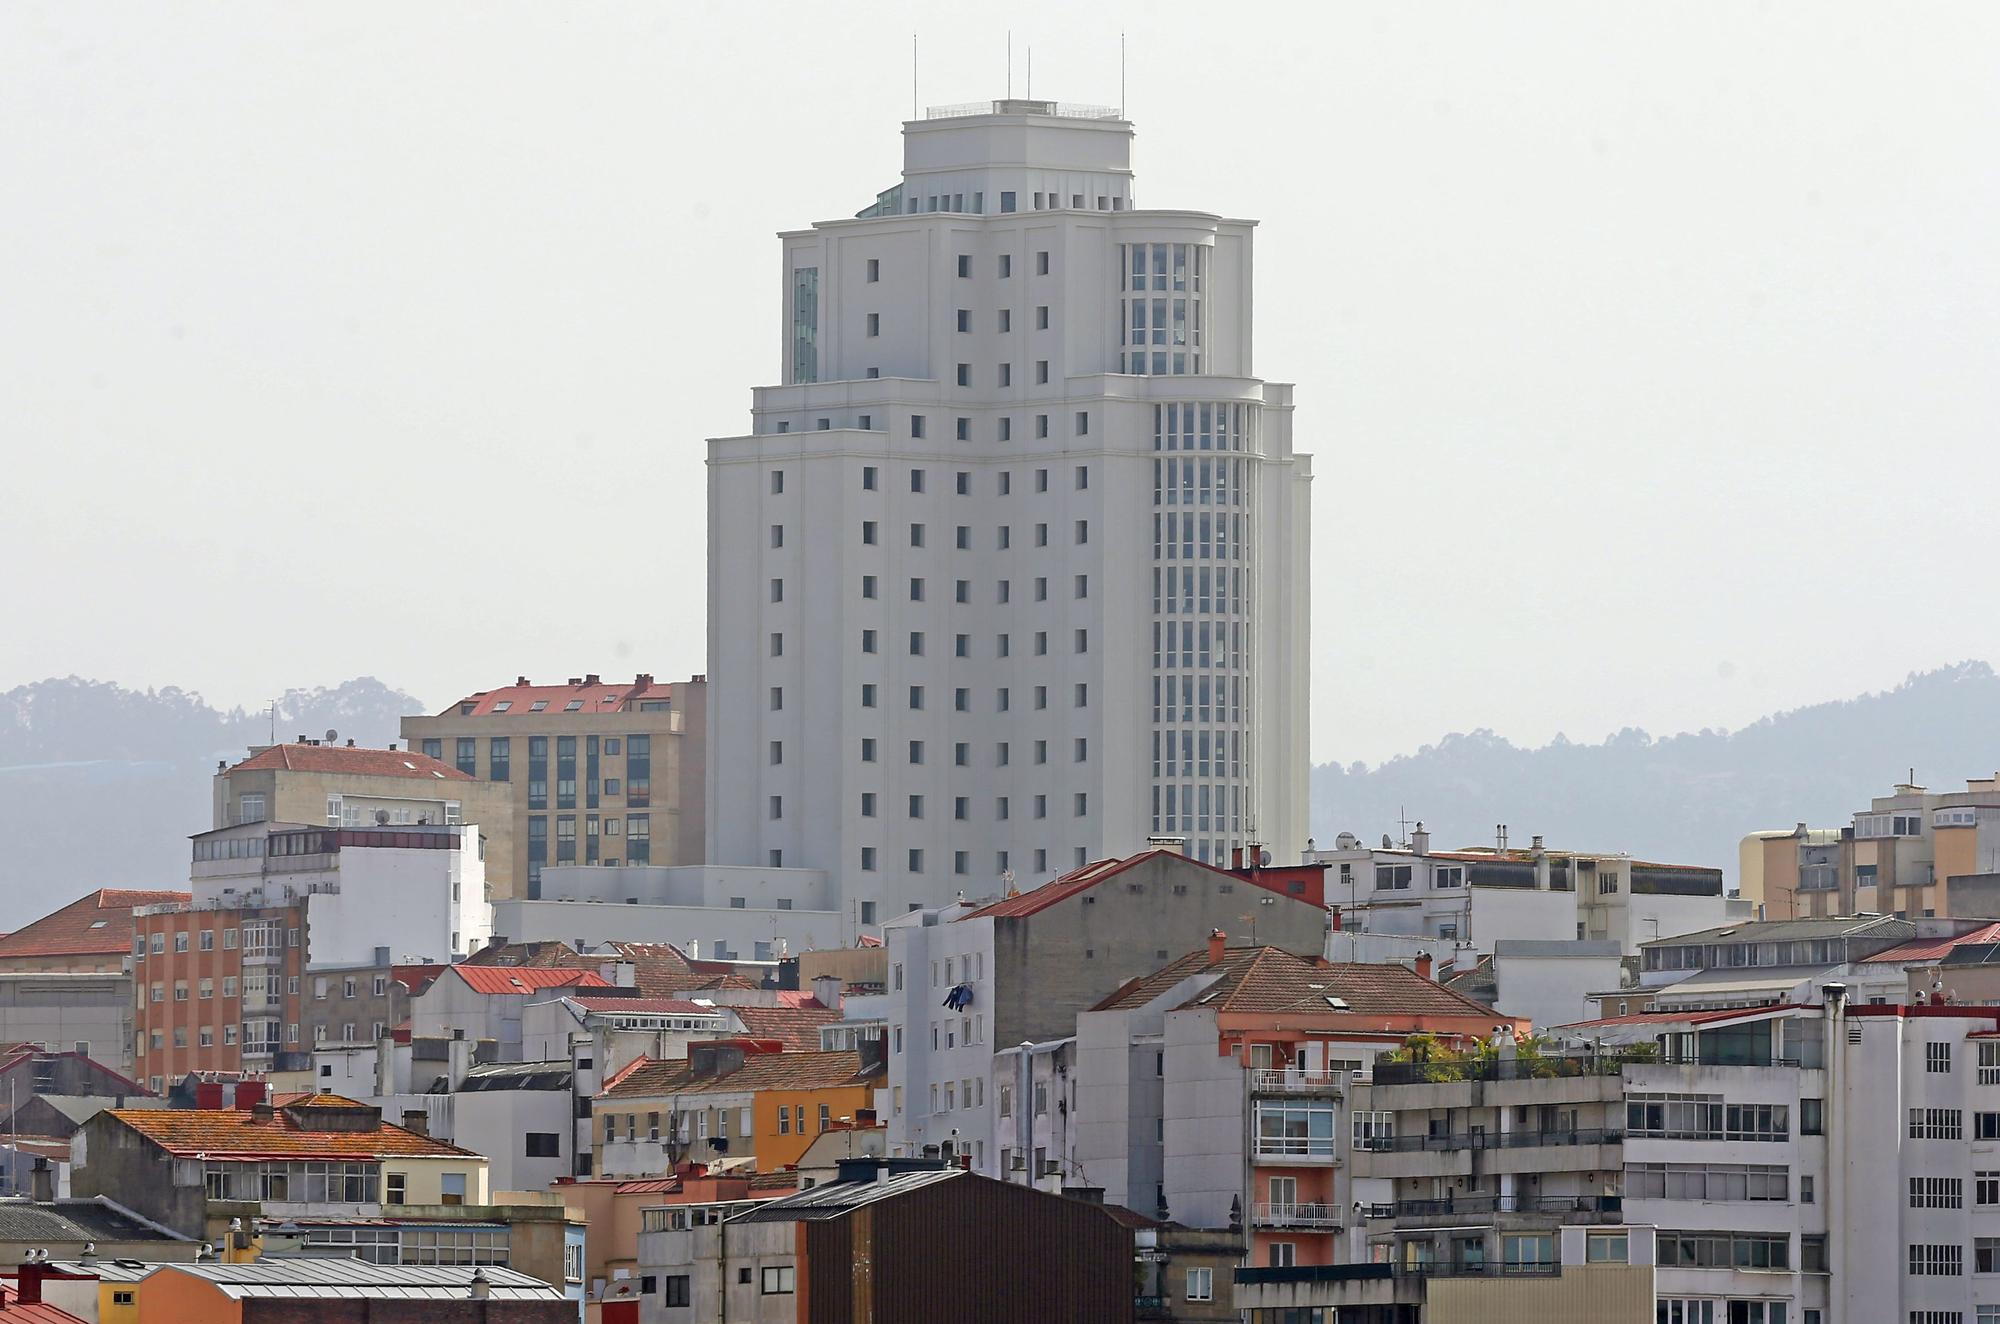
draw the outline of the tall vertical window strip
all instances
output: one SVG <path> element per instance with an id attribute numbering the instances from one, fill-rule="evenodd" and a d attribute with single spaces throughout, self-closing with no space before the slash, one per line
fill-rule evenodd
<path id="1" fill-rule="evenodd" d="M 489 779 L 496 782 L 505 782 L 510 780 L 511 772 L 511 737 L 494 737 L 489 742 Z"/>
<path id="2" fill-rule="evenodd" d="M 600 740 L 598 736 L 593 735 L 586 737 L 586 764 L 585 777 L 586 807 L 594 809 L 599 807 L 600 780 Z"/>
<path id="3" fill-rule="evenodd" d="M 818 270 L 815 266 L 794 269 L 792 294 L 793 312 L 793 382 L 812 383 L 818 380 L 817 322 Z"/>
<path id="4" fill-rule="evenodd" d="M 530 736 L 528 743 L 529 754 L 528 773 L 528 809 L 533 810 L 545 810 L 548 806 L 548 738 L 544 736 Z"/>
<path id="5" fill-rule="evenodd" d="M 1206 273 L 1206 246 L 1186 244 L 1133 244 L 1124 246 L 1122 323 L 1124 351 L 1121 356 L 1121 371 L 1136 374 L 1161 375 L 1202 372 L 1201 292 Z"/>
<path id="6" fill-rule="evenodd" d="M 557 809 L 574 809 L 576 805 L 576 738 L 572 736 L 563 736 L 557 738 Z"/>
<path id="7" fill-rule="evenodd" d="M 477 739 L 469 737 L 458 737 L 455 742 L 455 765 L 457 770 L 469 776 L 477 777 Z"/>
<path id="8" fill-rule="evenodd" d="M 627 736 L 625 743 L 626 757 L 626 805 L 632 808 L 650 807 L 650 735 L 635 735 Z M 633 862 L 640 862 L 634 857 Z"/>

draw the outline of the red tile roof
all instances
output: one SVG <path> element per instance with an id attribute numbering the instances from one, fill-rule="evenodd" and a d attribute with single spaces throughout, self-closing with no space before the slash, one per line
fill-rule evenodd
<path id="1" fill-rule="evenodd" d="M 1138 1007 L 1156 998 L 1184 980 L 1210 971 L 1220 975 L 1181 1007 L 1206 1007 L 1221 1013 L 1312 1013 L 1321 1015 L 1404 1016 L 1474 1016 L 1488 1020 L 1498 1014 L 1492 1008 L 1417 975 L 1413 970 L 1398 964 L 1329 963 L 1300 957 L 1274 947 L 1226 948 L 1220 962 L 1211 965 L 1205 948 L 1187 955 L 1148 976 L 1133 980 L 1098 1004 L 1093 1010 Z M 1328 999 L 1339 999 L 1345 1006 L 1334 1006 Z"/>
<path id="2" fill-rule="evenodd" d="M 15 1285 L 0 1285 L 0 1303 L 4 1303 L 4 1317 L 12 1324 L 85 1324 L 82 1318 L 45 1301 L 26 1303 L 20 1302 L 18 1290 L 18 1270 L 9 1269 L 7 1275 Z M 58 1275 L 59 1280 L 68 1275 Z"/>
<path id="3" fill-rule="evenodd" d="M 1862 958 L 1862 963 L 1890 963 L 1913 964 L 1940 960 L 1958 945 L 2000 942 L 2000 922 L 1994 922 L 1954 937 L 1912 940 Z"/>
<path id="4" fill-rule="evenodd" d="M 842 1020 L 842 1012 L 815 1002 L 810 1005 L 794 1006 L 726 1006 L 726 1010 L 734 1014 L 752 1036 L 782 1041 L 789 1052 L 804 1052 L 818 1049 L 820 1044 L 819 1027 Z"/>
<path id="5" fill-rule="evenodd" d="M 627 963 L 633 966 L 635 988 L 642 996 L 667 998 L 692 986 L 699 977 L 677 947 L 667 943 L 609 942 L 610 953 L 584 954 L 557 940 L 489 946 L 466 960 L 465 965 L 507 968 L 554 968 L 597 972 L 606 964 Z"/>
<path id="6" fill-rule="evenodd" d="M 1245 882 L 1305 904 L 1318 903 L 1278 885 L 1301 877 L 1301 869 L 1232 871 L 1161 847 L 1121 859 L 1110 858 L 1093 861 L 1027 892 L 1019 893 L 983 905 L 959 919 L 1028 917 L 1089 890 L 1099 884 L 1156 857 L 1167 856 L 1180 865 L 1214 875 L 1218 882 Z"/>
<path id="7" fill-rule="evenodd" d="M 204 1155 L 213 1159 L 239 1161 L 258 1158 L 345 1159 L 380 1157 L 472 1157 L 474 1152 L 383 1122 L 373 1130 L 308 1130 L 301 1127 L 296 1114 L 308 1114 L 316 1107 L 356 1106 L 349 1100 L 317 1103 L 296 1102 L 279 1108 L 265 1121 L 252 1109 L 208 1109 L 108 1110 L 103 1114 L 177 1156 Z"/>
<path id="8" fill-rule="evenodd" d="M 292 743 L 272 746 L 232 766 L 229 771 L 285 771 L 440 780 L 467 781 L 475 779 L 452 766 L 417 752 L 332 745 Z"/>
<path id="9" fill-rule="evenodd" d="M 191 901 L 191 894 L 185 891 L 155 890 L 99 889 L 0 939 L 0 962 L 10 958 L 59 956 L 130 955 L 134 935 L 133 907 Z"/>
<path id="10" fill-rule="evenodd" d="M 588 988 L 603 988 L 612 986 L 594 971 L 539 967 L 483 966 L 460 964 L 450 967 L 473 991 L 485 995 L 504 995 L 567 987 Z"/>
<path id="11" fill-rule="evenodd" d="M 882 1080 L 883 1067 L 864 1074 L 859 1053 L 852 1050 L 794 1051 L 749 1054 L 737 1068 L 718 1075 L 696 1076 L 686 1059 L 646 1060 L 603 1091 L 600 1097 L 628 1098 L 699 1093 L 735 1093 L 765 1090 L 799 1091 L 862 1085 Z"/>
<path id="12" fill-rule="evenodd" d="M 657 701 L 670 700 L 672 686 L 655 682 L 650 675 L 638 675 L 633 682 L 602 682 L 591 676 L 584 679 L 592 683 L 534 685 L 521 678 L 514 685 L 475 693 L 441 711 L 440 717 L 475 716 L 510 716 L 534 713 L 537 701 L 545 706 L 539 711 L 551 714 L 565 712 L 572 701 L 582 701 L 577 713 L 613 713 L 622 711 L 642 700 Z M 463 711 L 466 705 L 472 705 L 471 713 Z"/>

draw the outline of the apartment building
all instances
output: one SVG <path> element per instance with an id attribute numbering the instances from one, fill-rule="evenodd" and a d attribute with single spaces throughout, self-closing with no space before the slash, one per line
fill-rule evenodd
<path id="1" fill-rule="evenodd" d="M 512 809 L 513 835 L 508 865 L 511 887 L 495 891 L 500 899 L 540 897 L 542 869 L 548 865 L 701 864 L 705 858 L 706 681 L 703 677 L 665 684 L 642 672 L 630 682 L 606 682 L 596 673 L 542 686 L 520 676 L 513 685 L 471 694 L 434 715 L 405 717 L 401 729 L 407 746 L 464 774 L 500 785 Z"/>
<path id="2" fill-rule="evenodd" d="M 1094 859 L 1137 852 L 1151 834 L 1185 835 L 1191 856 L 1215 863 L 1256 842 L 1294 862 L 1305 835 L 1310 459 L 1292 449 L 1290 388 L 1252 375 L 1252 223 L 1194 210 L 1137 208 L 1129 123 L 1115 112 L 1015 99 L 940 109 L 905 124 L 903 178 L 861 212 L 780 236 L 782 382 L 755 391 L 751 433 L 709 442 L 710 854 L 716 862 L 827 869 L 850 901 L 888 917 L 1008 878 L 1036 884 Z"/>
<path id="3" fill-rule="evenodd" d="M 308 1069 L 311 1040 L 304 1037 L 307 970 L 368 965 L 438 963 L 467 953 L 486 942 L 490 920 L 476 830 L 468 826 L 324 827 L 261 821 L 212 830 L 192 838 L 191 899 L 140 907 L 128 953 L 134 972 L 134 1072 L 156 1090 L 191 1071 L 302 1071 Z M 398 940 L 393 956 L 377 945 L 385 934 Z"/>
<path id="4" fill-rule="evenodd" d="M 1343 832 L 1330 850 L 1309 850 L 1307 860 L 1326 866 L 1325 901 L 1339 913 L 1341 931 L 1433 939 L 1465 945 L 1490 956 L 1496 942 L 1511 939 L 1545 941 L 1563 938 L 1617 942 L 1625 955 L 1636 955 L 1643 940 L 1717 925 L 1734 915 L 1750 919 L 1749 907 L 1726 897 L 1720 868 L 1639 861 L 1620 853 L 1595 853 L 1550 849 L 1536 835 L 1527 848 L 1511 847 L 1502 827 L 1494 845 L 1435 851 L 1421 821 L 1406 844 L 1371 847 Z"/>
<path id="5" fill-rule="evenodd" d="M 1432 981 L 1427 961 L 1414 970 L 1400 965 L 1333 964 L 1267 947 L 1230 949 L 1220 937 L 1125 986 L 1076 1019 L 1074 1182 L 1103 1189 L 1106 1199 L 1199 1228 L 1246 1227 L 1251 1263 L 1329 1265 L 1342 1260 L 1337 1239 L 1353 1196 L 1338 1179 L 1341 1132 L 1351 1120 L 1343 1107 L 1350 1079 L 1419 1034 L 1444 1045 L 1476 1045 L 1503 1026 L 1510 1032 L 1529 1028 Z"/>
<path id="6" fill-rule="evenodd" d="M 1988 1311 L 1981 1276 L 2000 1271 L 2000 1011 L 1943 1005 L 1853 1004 L 1843 986 L 1829 982 L 1809 1005 L 1634 1014 L 1565 1029 L 1565 1035 L 1597 1046 L 1576 1056 L 1516 1055 L 1378 1064 L 1349 1087 L 1355 1121 L 1347 1142 L 1357 1211 L 1344 1248 L 1351 1268 L 1320 1281 L 1275 1267 L 1238 1272 L 1238 1304 L 1332 1309 L 1396 1307 L 1378 1317 L 1427 1321 L 1604 1318 L 1598 1268 L 1644 1269 L 1656 1318 L 1678 1324 L 1831 1324 L 1860 1321 L 1969 1324 Z"/>
<path id="7" fill-rule="evenodd" d="M 1836 979 L 1847 988 L 1850 1001 L 1886 1004 L 1903 1002 L 1914 985 L 1923 993 L 1939 981 L 1939 967 L 1959 946 L 1977 946 L 2000 938 L 2000 926 L 1990 921 L 1929 918 L 1908 920 L 1878 914 L 1820 919 L 1770 920 L 1684 934 L 1643 945 L 1638 986 L 1598 997 L 1602 1016 L 1643 1010 L 1758 1006 L 1811 1001 L 1818 986 Z"/>
<path id="8" fill-rule="evenodd" d="M 872 1109 L 882 1076 L 880 1040 L 868 1042 L 860 1051 L 785 1051 L 769 1041 L 747 1038 L 689 1043 L 685 1059 L 635 1062 L 610 1081 L 593 1103 L 595 1174 L 611 1177 L 659 1176 L 674 1172 L 681 1162 L 749 1158 L 751 1171 L 771 1172 L 795 1165 L 817 1136 Z"/>
<path id="9" fill-rule="evenodd" d="M 514 817 L 509 788 L 492 783 L 428 755 L 396 748 L 374 749 L 299 737 L 293 743 L 252 749 L 250 756 L 232 765 L 219 763 L 213 782 L 213 828 L 269 821 L 342 827 L 430 825 L 476 825 L 484 840 L 488 882 L 498 896 L 514 893 Z"/>
<path id="10" fill-rule="evenodd" d="M 880 1007 L 889 1029 L 889 1125 L 892 1156 L 968 1155 L 976 1171 L 1003 1175 L 995 1131 L 1001 1092 L 1014 1086 L 1018 1062 L 996 1067 L 997 1052 L 1069 1038 L 1080 1011 L 1220 931 L 1316 958 L 1325 942 L 1326 911 L 1318 902 L 1318 868 L 1222 869 L 1158 848 L 1132 857 L 1097 861 L 1034 889 L 987 902 L 908 912 L 884 925 L 890 981 Z"/>
<path id="11" fill-rule="evenodd" d="M 1853 815 L 1848 826 L 1815 829 L 1802 822 L 1789 831 L 1763 831 L 1747 835 L 1739 847 L 1746 890 L 1760 888 L 1770 915 L 1825 917 L 1869 911 L 1913 918 L 1947 915 L 2000 919 L 2000 776 L 1968 780 L 1964 791 L 1935 792 L 1913 782 L 1900 783 Z"/>

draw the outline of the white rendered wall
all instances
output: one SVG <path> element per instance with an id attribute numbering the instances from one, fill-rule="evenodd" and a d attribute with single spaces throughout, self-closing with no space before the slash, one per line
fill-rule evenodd
<path id="1" fill-rule="evenodd" d="M 1291 451 L 1289 390 L 1250 377 L 1250 224 L 1196 212 L 1095 211 L 1097 196 L 1126 198 L 1128 125 L 1030 120 L 911 129 L 910 190 L 984 191 L 984 216 L 925 212 L 827 223 L 782 239 L 784 384 L 757 391 L 752 435 L 710 442 L 710 853 L 717 862 L 829 869 L 849 911 L 868 904 L 879 923 L 910 906 L 993 891 L 1004 866 L 1026 887 L 1091 858 L 1134 853 L 1155 829 L 1186 833 L 1196 854 L 1217 854 L 1261 837 L 1280 860 L 1294 859 L 1304 837 L 1307 459 Z M 1222 621 L 1244 631 L 1235 714 L 1183 722 L 1154 716 L 1155 571 L 1184 563 L 1155 558 L 1155 516 L 1182 513 L 1155 500 L 1157 407 L 1172 402 L 1236 410 L 1242 450 L 1174 452 L 1212 480 L 1195 491 L 1222 494 L 1211 460 L 1229 460 L 1231 506 L 1190 506 L 1187 514 L 1243 516 L 1241 558 L 1185 563 L 1241 572 L 1237 610 L 1170 616 L 1173 622 Z M 1158 376 L 1120 373 L 1125 244 L 1189 245 L 1203 250 L 1202 373 Z M 1154 819 L 1153 735 L 1183 728 L 1235 734 L 1240 752 L 1231 770 L 1161 774 L 1160 783 L 1233 794 L 1238 812 L 1204 827 Z M 1089 200 L 1084 210 L 998 212 L 997 182 L 1017 185 L 1041 168 L 978 158 L 1004 141 L 1010 151 L 1042 152 Z M 817 272 L 816 381 L 797 380 L 791 342 L 795 271 Z"/>

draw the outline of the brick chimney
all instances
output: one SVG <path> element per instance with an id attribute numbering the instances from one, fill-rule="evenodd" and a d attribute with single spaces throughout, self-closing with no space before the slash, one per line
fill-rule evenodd
<path id="1" fill-rule="evenodd" d="M 1209 937 L 1208 946 L 1208 966 L 1218 965 L 1223 960 L 1227 936 L 1225 932 L 1219 929 L 1213 929 Z"/>
<path id="2" fill-rule="evenodd" d="M 1422 952 L 1415 958 L 1415 972 L 1420 979 L 1431 981 L 1433 974 L 1433 957 L 1427 952 Z"/>

